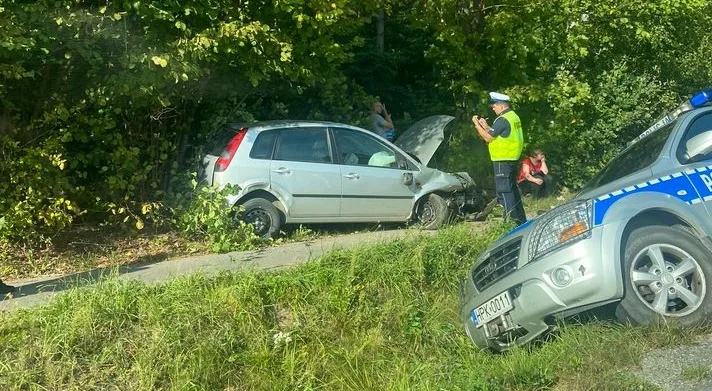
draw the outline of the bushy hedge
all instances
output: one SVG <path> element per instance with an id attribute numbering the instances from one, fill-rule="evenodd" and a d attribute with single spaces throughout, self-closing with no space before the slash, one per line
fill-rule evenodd
<path id="1" fill-rule="evenodd" d="M 627 0 L 604 4 L 591 0 L 555 0 L 533 6 L 522 0 L 506 0 L 496 5 L 456 0 L 425 2 L 412 0 L 319 2 L 314 0 L 233 2 L 221 0 L 169 2 L 155 1 L 0 1 L 0 240 L 24 241 L 42 239 L 77 222 L 124 224 L 133 227 L 176 221 L 156 212 L 180 209 L 176 203 L 190 194 L 190 173 L 197 171 L 199 147 L 223 122 L 289 118 L 329 119 L 368 126 L 368 103 L 378 95 L 395 115 L 398 131 L 426 114 L 455 113 L 467 124 L 471 115 L 487 113 L 486 91 L 499 90 L 510 94 L 525 124 L 527 143 L 547 149 L 550 164 L 564 186 L 578 187 L 623 145 L 667 108 L 708 83 L 712 76 L 708 54 L 712 39 L 708 29 L 712 16 L 709 0 L 646 2 Z M 475 147 L 480 141 L 464 127 L 454 135 L 446 166 L 480 174 L 483 150 Z M 377 9 L 385 10 L 385 47 L 380 51 L 375 45 Z"/>

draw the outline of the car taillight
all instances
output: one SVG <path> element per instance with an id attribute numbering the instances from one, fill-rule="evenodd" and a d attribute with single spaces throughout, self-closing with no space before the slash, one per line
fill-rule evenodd
<path id="1" fill-rule="evenodd" d="M 222 152 L 220 157 L 216 160 L 214 171 L 219 172 L 225 171 L 229 166 L 241 143 L 247 131 L 247 128 L 241 128 L 230 141 Z"/>

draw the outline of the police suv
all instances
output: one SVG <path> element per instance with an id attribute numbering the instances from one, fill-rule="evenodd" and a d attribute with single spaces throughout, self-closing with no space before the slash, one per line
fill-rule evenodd
<path id="1" fill-rule="evenodd" d="M 594 177 L 574 199 L 517 228 L 498 240 L 480 256 L 460 285 L 460 315 L 464 322 L 467 335 L 480 347 L 500 351 L 529 342 L 554 326 L 557 319 L 617 301 L 616 316 L 623 322 L 642 325 L 657 322 L 675 321 L 685 325 L 699 325 L 712 319 L 712 174 L 712 88 L 695 95 L 635 139 Z"/>

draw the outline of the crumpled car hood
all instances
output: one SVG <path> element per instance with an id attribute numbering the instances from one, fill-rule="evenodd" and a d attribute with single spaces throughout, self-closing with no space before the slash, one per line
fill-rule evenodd
<path id="1" fill-rule="evenodd" d="M 396 140 L 394 144 L 403 150 L 414 154 L 420 161 L 423 165 L 427 165 L 430 160 L 444 139 L 444 128 L 455 118 L 447 115 L 437 115 L 425 118 L 412 125 L 407 131 Z"/>

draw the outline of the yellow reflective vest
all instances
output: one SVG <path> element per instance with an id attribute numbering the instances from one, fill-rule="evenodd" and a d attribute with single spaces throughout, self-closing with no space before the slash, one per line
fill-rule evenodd
<path id="1" fill-rule="evenodd" d="M 492 161 L 514 161 L 518 160 L 522 152 L 524 143 L 521 121 L 517 114 L 511 110 L 501 115 L 501 117 L 508 121 L 510 126 L 510 131 L 509 136 L 505 137 L 499 136 L 494 138 L 488 145 L 489 150 Z"/>

